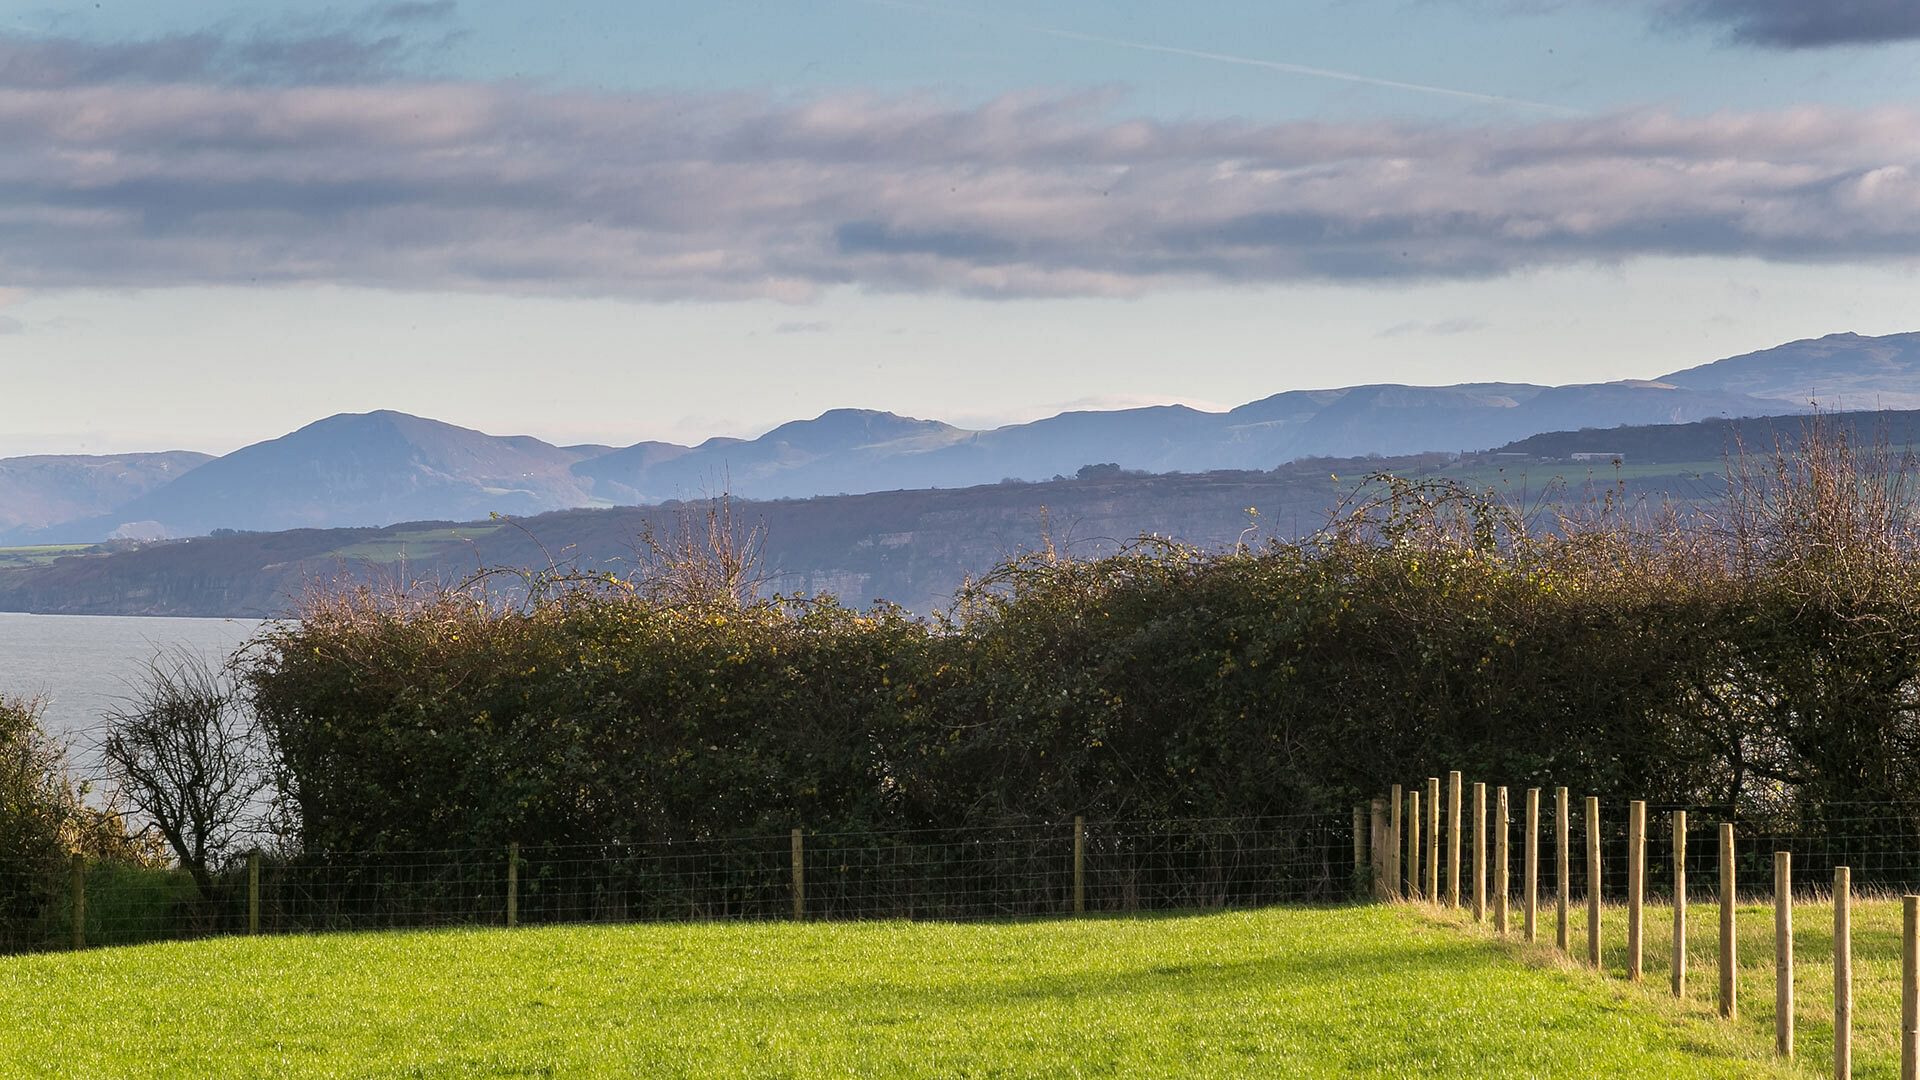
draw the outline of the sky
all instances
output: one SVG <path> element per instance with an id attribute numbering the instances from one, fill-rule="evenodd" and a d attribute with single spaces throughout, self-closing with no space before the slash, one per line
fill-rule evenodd
<path id="1" fill-rule="evenodd" d="M 560 5 L 433 0 L 346 4 L 115 0 L 72 5 L 0 3 L 0 454 L 234 449 L 337 412 L 395 408 L 493 432 L 608 445 L 746 435 L 835 407 L 879 408 L 982 428 L 1077 409 L 1177 402 L 1218 409 L 1292 389 L 1372 382 L 1585 382 L 1646 377 L 1803 337 L 1920 330 L 1920 4 L 1907 0 L 1215 0 L 1205 4 L 1059 0 L 716 0 L 696 5 L 588 0 Z"/>

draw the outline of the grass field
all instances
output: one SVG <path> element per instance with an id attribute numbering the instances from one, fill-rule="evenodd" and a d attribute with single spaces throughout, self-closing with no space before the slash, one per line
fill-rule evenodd
<path id="1" fill-rule="evenodd" d="M 965 925 L 917 923 L 639 925 L 215 940 L 0 959 L 4 1076 L 334 1076 L 1390 1076 L 1760 1077 L 1785 1074 L 1768 1061 L 1765 1041 L 1594 976 L 1532 959 L 1410 907 L 1365 907 Z"/>
<path id="2" fill-rule="evenodd" d="M 83 554 L 100 550 L 99 545 L 87 544 L 68 544 L 64 545 L 45 545 L 18 547 L 0 547 L 0 568 L 14 568 L 43 565 L 66 556 Z"/>
<path id="3" fill-rule="evenodd" d="M 1901 978 L 1900 959 L 1901 905 L 1897 899 L 1855 900 L 1852 906 L 1854 1076 L 1897 1077 Z M 1642 985 L 1634 993 L 1650 1006 L 1678 1009 L 1699 1020 L 1715 1017 L 1718 998 L 1718 904 L 1710 899 L 1689 905 L 1688 970 L 1685 1002 L 1676 1006 L 1671 997 L 1672 907 L 1646 906 Z M 1815 1075 L 1831 1063 L 1833 1051 L 1833 905 L 1827 901 L 1803 900 L 1794 904 L 1796 1055 Z M 1736 907 L 1738 1006 L 1734 1028 L 1748 1045 L 1771 1048 L 1775 1010 L 1774 908 L 1770 902 Z M 1627 911 L 1622 905 L 1603 908 L 1602 957 L 1612 979 L 1624 979 L 1627 971 Z M 1576 897 L 1570 933 L 1570 951 L 1577 961 L 1587 957 L 1586 912 Z M 1550 905 L 1542 911 L 1539 938 L 1550 946 L 1554 939 L 1555 917 Z M 1525 949 L 1513 943 L 1509 948 L 1518 957 L 1538 963 L 1551 961 L 1548 948 Z M 1467 924 L 1465 916 L 1449 914 L 1446 918 Z M 1516 909 L 1512 922 L 1518 934 L 1519 915 Z"/>
<path id="4" fill-rule="evenodd" d="M 336 549 L 327 553 L 324 557 L 377 563 L 393 563 L 409 557 L 428 557 L 446 546 L 492 535 L 503 527 L 499 523 L 401 531 Z"/>

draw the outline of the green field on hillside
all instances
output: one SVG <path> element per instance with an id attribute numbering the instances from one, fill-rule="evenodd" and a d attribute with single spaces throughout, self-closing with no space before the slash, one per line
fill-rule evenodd
<path id="1" fill-rule="evenodd" d="M 332 550 L 321 557 L 376 563 L 392 563 L 411 557 L 425 558 L 437 554 L 445 547 L 492 535 L 504 527 L 499 524 L 480 524 L 476 525 L 439 527 L 428 529 L 402 530 Z"/>
<path id="2" fill-rule="evenodd" d="M 1787 1075 L 1768 1062 L 1765 1041 L 1591 975 L 1527 958 L 1412 907 L 1365 907 L 960 925 L 917 923 L 626 925 L 213 940 L 0 959 L 0 1012 L 6 1026 L 5 1076 L 846 1076 L 1423 1076 L 1744 1077 Z"/>
<path id="3" fill-rule="evenodd" d="M 88 553 L 100 550 L 99 545 L 87 544 L 65 544 L 61 545 L 40 545 L 16 547 L 0 547 L 0 568 L 13 568 L 43 565 L 62 557 Z"/>

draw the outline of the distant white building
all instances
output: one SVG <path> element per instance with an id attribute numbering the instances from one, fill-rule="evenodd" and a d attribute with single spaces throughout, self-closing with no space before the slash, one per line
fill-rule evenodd
<path id="1" fill-rule="evenodd" d="M 1616 460 L 1625 463 L 1625 454 L 1614 452 L 1575 452 L 1570 455 L 1571 460 L 1578 462 L 1588 462 L 1597 461 L 1608 462 Z"/>

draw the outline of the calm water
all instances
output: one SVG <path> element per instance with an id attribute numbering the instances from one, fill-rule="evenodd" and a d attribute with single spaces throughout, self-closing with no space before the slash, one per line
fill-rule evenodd
<path id="1" fill-rule="evenodd" d="M 214 660 L 225 657 L 260 627 L 260 622 L 249 620 L 29 615 L 0 612 L 0 695 L 42 697 L 47 705 L 43 723 L 74 746 L 76 763 L 86 766 L 91 755 L 86 752 L 99 723 L 99 716 L 127 693 L 127 684 L 160 649 L 186 647 Z"/>

